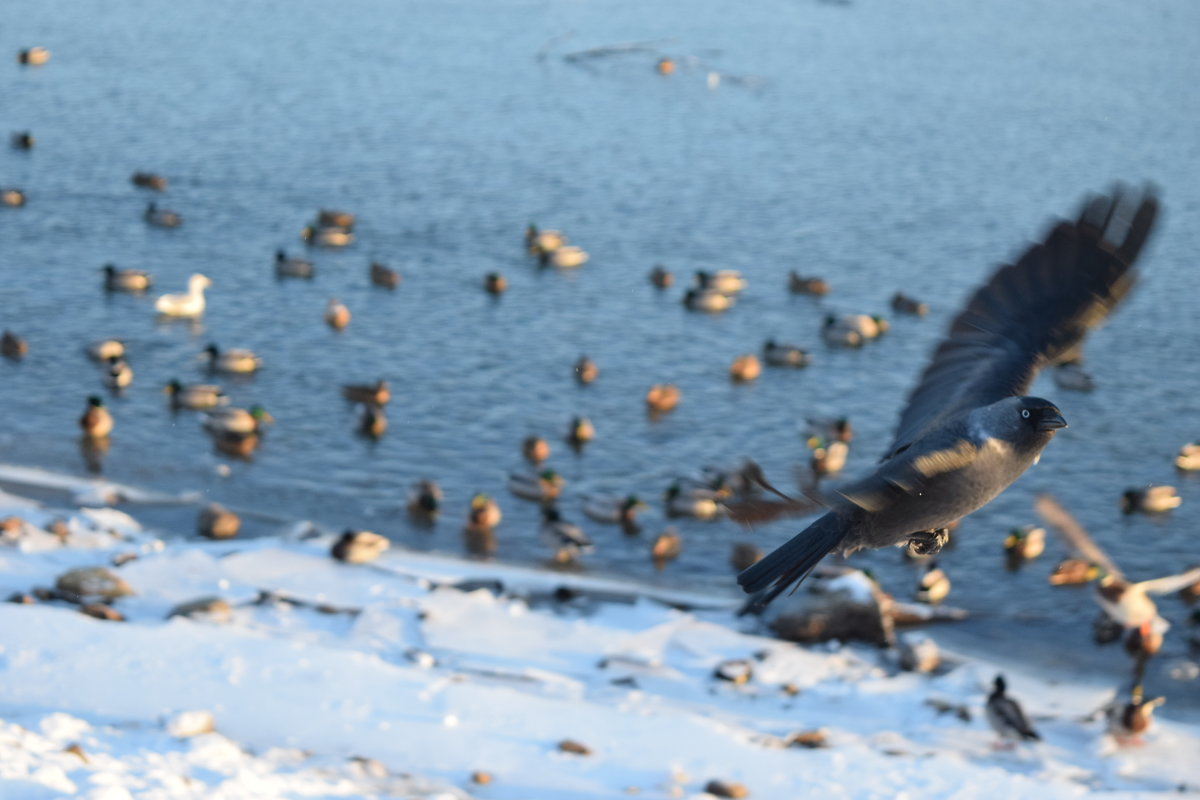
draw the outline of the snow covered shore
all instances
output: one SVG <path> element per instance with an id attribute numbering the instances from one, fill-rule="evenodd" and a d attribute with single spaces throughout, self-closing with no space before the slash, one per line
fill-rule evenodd
<path id="1" fill-rule="evenodd" d="M 981 709 L 997 666 L 961 656 L 933 676 L 898 672 L 889 653 L 865 646 L 805 648 L 753 633 L 754 622 L 736 618 L 727 598 L 664 592 L 629 598 L 627 585 L 579 576 L 392 551 L 370 565 L 348 566 L 328 558 L 331 537 L 293 534 L 244 541 L 160 540 L 124 513 L 110 509 L 55 509 L 0 493 L 0 515 L 25 521 L 0 544 L 0 593 L 32 593 L 73 568 L 106 566 L 135 593 L 111 601 L 126 622 L 96 620 L 62 600 L 0 604 L 0 797 L 10 800 L 76 796 L 104 800 L 132 797 L 175 798 L 378 797 L 552 799 L 706 797 L 723 787 L 752 798 L 866 797 L 1078 797 L 1100 789 L 1115 795 L 1200 789 L 1200 728 L 1160 718 L 1141 747 L 1118 748 L 1099 719 L 1085 719 L 1110 698 L 1113 686 L 1075 684 L 1072 675 L 1005 670 L 1006 678 L 1046 740 L 1039 745 L 998 753 Z M 219 597 L 205 612 L 170 615 L 181 603 Z M 46 531 L 58 517 L 68 522 L 58 535 Z M 717 668 L 746 680 L 721 680 Z M 111 566 L 124 553 L 138 558 Z"/>

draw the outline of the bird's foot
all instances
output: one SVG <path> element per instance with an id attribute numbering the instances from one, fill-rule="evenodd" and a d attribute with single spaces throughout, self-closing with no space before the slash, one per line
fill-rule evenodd
<path id="1" fill-rule="evenodd" d="M 915 557 L 930 556 L 937 555 L 949 541 L 950 533 L 948 527 L 935 530 L 919 532 L 909 536 L 907 544 L 908 554 Z"/>

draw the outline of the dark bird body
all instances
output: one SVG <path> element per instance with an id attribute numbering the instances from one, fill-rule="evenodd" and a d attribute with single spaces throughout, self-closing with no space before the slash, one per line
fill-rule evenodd
<path id="1" fill-rule="evenodd" d="M 1134 278 L 1131 269 L 1156 217 L 1157 204 L 1152 195 L 1144 196 L 1130 215 L 1130 199 L 1120 194 L 1090 199 L 1078 221 L 1057 223 L 1043 242 L 1032 247 L 1014 264 L 1003 266 L 970 299 L 954 321 L 902 410 L 894 441 L 875 471 L 824 499 L 830 510 L 805 530 L 739 576 L 739 583 L 763 605 L 804 577 L 829 551 L 849 552 L 908 543 L 911 552 L 936 553 L 945 542 L 945 527 L 991 501 L 1032 466 L 1058 429 L 1067 426 L 1058 409 L 1046 399 L 1022 396 L 1042 368 L 1075 355 L 1084 337 L 1128 291 Z"/>
<path id="2" fill-rule="evenodd" d="M 1006 685 L 1003 676 L 997 676 L 994 683 L 994 688 L 986 703 L 986 712 L 989 723 L 1002 739 L 1014 741 L 1028 740 L 1037 741 L 1041 738 L 1032 726 L 1018 703 L 1006 694 Z"/>

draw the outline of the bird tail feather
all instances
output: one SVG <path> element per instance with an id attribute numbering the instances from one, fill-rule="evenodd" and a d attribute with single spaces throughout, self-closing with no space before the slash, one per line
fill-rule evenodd
<path id="1" fill-rule="evenodd" d="M 763 607 L 794 583 L 798 584 L 804 580 L 822 558 L 838 546 L 849 532 L 849 527 L 837 514 L 830 512 L 821 517 L 804 530 L 761 560 L 738 575 L 738 582 L 745 592 L 752 594 L 767 591 L 760 597 L 756 598 L 753 604 L 757 609 Z"/>

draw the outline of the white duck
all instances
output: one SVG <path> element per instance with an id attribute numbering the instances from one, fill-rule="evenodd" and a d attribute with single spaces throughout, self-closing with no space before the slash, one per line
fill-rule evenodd
<path id="1" fill-rule="evenodd" d="M 171 293 L 162 295 L 156 300 L 155 308 L 158 313 L 165 316 L 176 317 L 195 318 L 203 315 L 206 305 L 205 301 L 204 290 L 212 285 L 210 280 L 202 274 L 196 273 L 189 278 L 187 293 Z"/>

